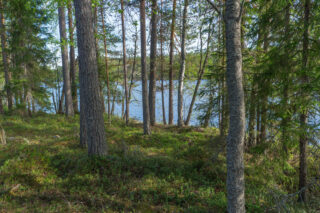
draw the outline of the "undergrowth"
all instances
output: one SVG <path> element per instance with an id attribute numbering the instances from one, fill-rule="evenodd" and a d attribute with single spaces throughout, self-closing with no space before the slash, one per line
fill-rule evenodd
<path id="1" fill-rule="evenodd" d="M 31 118 L 14 116 L 6 116 L 1 118 L 1 125 L 6 131 L 8 144 L 0 147 L 0 212 L 7 212 L 226 212 L 226 172 L 224 139 L 218 136 L 218 131 L 212 127 L 206 129 L 191 127 L 184 128 L 157 126 L 153 128 L 153 134 L 149 136 L 143 136 L 141 124 L 132 121 L 128 127 L 119 119 L 113 117 L 112 124 L 106 123 L 106 128 L 108 148 L 108 156 L 104 158 L 89 158 L 86 151 L 78 146 L 79 142 L 79 117 L 69 119 L 62 116 L 39 114 Z M 248 151 L 245 156 L 246 162 L 246 208 L 248 212 L 271 212 L 276 203 L 272 196 L 294 192 L 297 188 L 298 167 L 295 160 L 296 156 L 292 153 L 290 164 L 279 160 L 276 153 L 277 145 L 258 146 Z M 304 211 L 305 207 L 295 204 L 289 208 Z"/>

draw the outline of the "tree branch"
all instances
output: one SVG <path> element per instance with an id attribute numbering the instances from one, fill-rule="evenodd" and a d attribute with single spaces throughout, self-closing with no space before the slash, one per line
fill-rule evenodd
<path id="1" fill-rule="evenodd" d="M 218 8 L 211 0 L 207 0 L 207 1 L 218 14 L 220 17 L 221 15 L 221 13 Z"/>
<path id="2" fill-rule="evenodd" d="M 240 8 L 240 12 L 238 20 L 240 20 L 242 17 L 244 8 L 243 10 L 245 2 L 245 0 L 242 0 L 241 7 Z"/>

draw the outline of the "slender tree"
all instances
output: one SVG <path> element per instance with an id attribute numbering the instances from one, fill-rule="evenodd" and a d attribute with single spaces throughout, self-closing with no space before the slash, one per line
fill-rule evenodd
<path id="1" fill-rule="evenodd" d="M 71 88 L 73 103 L 74 112 L 78 112 L 78 100 L 77 89 L 76 74 L 76 70 L 75 51 L 74 33 L 73 14 L 72 2 L 68 0 L 68 17 L 69 33 L 70 49 L 69 53 L 70 57 L 70 72 L 71 84 Z"/>
<path id="2" fill-rule="evenodd" d="M 165 102 L 164 91 L 164 62 L 163 45 L 163 39 L 164 41 L 163 34 L 163 27 L 164 29 L 163 22 L 163 0 L 161 0 L 161 9 L 160 20 L 161 18 L 160 25 L 160 61 L 161 85 L 161 91 L 162 105 L 162 109 L 163 123 L 165 126 L 167 122 L 166 121 Z"/>
<path id="3" fill-rule="evenodd" d="M 127 67 L 126 50 L 126 35 L 125 26 L 124 9 L 124 4 L 123 0 L 121 0 L 121 14 L 122 36 L 123 54 L 123 65 L 124 79 L 124 83 L 125 95 L 124 93 L 125 99 L 125 115 L 126 123 L 128 126 L 129 120 L 129 109 L 128 92 L 127 75 Z"/>
<path id="4" fill-rule="evenodd" d="M 183 87 L 185 74 L 186 54 L 186 36 L 187 20 L 188 4 L 188 0 L 184 0 L 184 7 L 182 21 L 182 32 L 181 51 L 181 61 L 179 77 L 178 99 L 178 126 L 182 127 L 184 123 L 183 118 Z"/>
<path id="5" fill-rule="evenodd" d="M 2 0 L 0 0 L 0 20 L 1 18 L 0 24 L 1 42 L 2 56 L 3 66 L 5 77 L 5 82 L 7 97 L 8 105 L 8 109 L 11 110 L 12 110 L 13 106 L 13 99 L 10 84 L 11 79 L 11 75 L 9 71 L 9 67 L 8 60 L 7 52 L 6 47 L 7 49 L 6 40 L 6 30 L 5 26 L 4 9 L 3 5 Z"/>
<path id="6" fill-rule="evenodd" d="M 149 107 L 148 96 L 147 79 L 146 58 L 146 31 L 145 4 L 145 0 L 141 0 L 140 3 L 140 20 L 141 40 L 141 69 L 142 87 L 142 91 L 143 111 L 143 118 L 144 134 L 149 135 L 147 134 L 151 134 L 150 125 Z"/>
<path id="7" fill-rule="evenodd" d="M 103 39 L 104 46 L 105 58 L 105 68 L 106 76 L 107 94 L 107 108 L 108 118 L 110 122 L 111 111 L 110 104 L 110 86 L 109 73 L 108 56 L 107 44 L 107 40 L 106 33 L 107 35 L 105 23 L 104 12 L 103 0 L 101 2 L 100 11 L 100 13 L 102 21 Z"/>
<path id="8" fill-rule="evenodd" d="M 151 26 L 151 37 L 150 58 L 150 69 L 149 90 L 149 101 L 150 119 L 150 123 L 153 127 L 155 125 L 156 117 L 155 111 L 156 93 L 156 67 L 157 47 L 157 35 L 158 11 L 157 0 L 152 0 L 152 5 Z"/>
<path id="9" fill-rule="evenodd" d="M 99 90 L 98 79 L 98 73 L 97 60 L 94 31 L 92 24 L 93 16 L 92 11 L 91 0 L 74 0 L 76 19 L 78 45 L 79 65 L 80 89 L 80 110 L 84 110 L 84 113 L 80 113 L 80 116 L 86 116 L 79 119 L 86 122 L 83 130 L 80 125 L 80 131 L 86 131 L 86 140 L 88 147 L 88 154 L 90 155 L 103 156 L 107 154 L 107 149 L 105 131 L 104 127 L 102 98 Z"/>
<path id="10" fill-rule="evenodd" d="M 212 32 L 211 28 L 211 24 L 210 24 L 208 32 L 208 35 L 206 49 L 205 55 L 203 60 L 203 40 L 202 38 L 203 30 L 201 25 L 200 30 L 200 61 L 198 73 L 198 76 L 195 88 L 193 94 L 192 99 L 190 104 L 189 109 L 185 123 L 185 125 L 189 125 L 194 106 L 198 92 L 204 73 L 208 60 L 209 55 L 210 51 L 209 44 L 210 46 Z"/>
<path id="11" fill-rule="evenodd" d="M 308 109 L 304 109 L 302 113 L 300 113 L 300 126 L 301 130 L 299 142 L 300 152 L 300 157 L 299 180 L 299 188 L 300 192 L 298 201 L 305 202 L 307 198 L 306 194 L 307 178 L 307 137 L 307 129 L 308 113 Z M 308 84 L 308 76 L 306 72 L 308 68 L 308 64 L 309 32 L 310 7 L 310 0 L 304 0 L 304 26 L 303 41 L 302 66 L 303 74 L 301 80 L 301 84 Z M 303 88 L 301 92 L 301 97 L 308 97 L 308 94 L 304 94 Z"/>
<path id="12" fill-rule="evenodd" d="M 170 39 L 170 43 L 169 62 L 169 124 L 173 124 L 173 64 L 174 46 L 174 34 L 175 28 L 176 10 L 176 0 L 173 0 L 172 17 L 171 26 Z"/>
<path id="13" fill-rule="evenodd" d="M 60 39 L 61 45 L 62 65 L 63 73 L 64 87 L 63 85 L 65 96 L 65 106 L 66 110 L 65 112 L 67 116 L 73 116 L 74 114 L 71 91 L 70 72 L 68 63 L 68 50 L 66 30 L 66 26 L 65 9 L 63 5 L 59 5 L 58 11 L 59 15 L 59 19 Z"/>

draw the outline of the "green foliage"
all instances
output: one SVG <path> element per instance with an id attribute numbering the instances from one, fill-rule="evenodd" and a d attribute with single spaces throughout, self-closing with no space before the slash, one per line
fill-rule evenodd
<path id="1" fill-rule="evenodd" d="M 18 116 L 2 117 L 0 121 L 8 136 L 8 145 L 0 147 L 0 177 L 2 184 L 0 191 L 10 189 L 18 184 L 22 184 L 18 188 L 0 195 L 0 208 L 6 212 L 21 211 L 62 212 L 66 211 L 87 212 L 120 212 L 124 211 L 159 212 L 206 212 L 211 208 L 218 212 L 225 212 L 226 208 L 225 180 L 226 176 L 225 151 L 217 152 L 218 147 L 224 146 L 224 140 L 214 136 L 218 132 L 214 129 L 184 128 L 156 126 L 153 130 L 154 134 L 150 136 L 143 136 L 142 131 L 142 124 L 132 122 L 128 127 L 119 119 L 113 117 L 112 124 L 106 127 L 110 154 L 104 158 L 88 158 L 86 151 L 78 147 L 79 140 L 78 132 L 79 128 L 78 117 L 68 119 L 62 116 L 39 114 L 30 119 Z M 282 162 L 276 160 L 277 156 L 258 154 L 254 150 L 250 150 L 250 154 L 246 154 L 246 206 L 248 212 L 262 212 L 274 205 L 268 193 L 276 184 L 279 188 L 279 193 L 288 192 L 295 189 L 297 164 L 287 164 L 285 170 L 282 170 Z M 276 146 L 264 148 L 274 154 L 276 150 Z"/>

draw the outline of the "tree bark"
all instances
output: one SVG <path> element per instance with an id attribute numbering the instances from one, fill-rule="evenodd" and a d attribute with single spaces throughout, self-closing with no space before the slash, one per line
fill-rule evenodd
<path id="1" fill-rule="evenodd" d="M 171 24 L 170 43 L 169 63 L 169 123 L 170 125 L 173 124 L 173 63 L 174 45 L 174 33 L 175 29 L 176 9 L 176 0 L 173 0 L 172 20 Z"/>
<path id="2" fill-rule="evenodd" d="M 157 47 L 157 27 L 158 11 L 157 0 L 152 0 L 152 7 L 151 28 L 151 37 L 150 58 L 150 69 L 149 90 L 149 102 L 150 118 L 150 122 L 151 126 L 154 126 L 156 121 L 155 107 L 156 97 L 156 67 Z"/>
<path id="3" fill-rule="evenodd" d="M 161 0 L 161 12 L 160 34 L 160 59 L 161 79 L 161 92 L 162 104 L 162 108 L 163 124 L 165 125 L 167 124 L 166 119 L 165 105 L 164 90 L 164 63 L 163 46 L 163 1 Z"/>
<path id="4" fill-rule="evenodd" d="M 146 23 L 145 16 L 145 0 L 141 0 L 140 3 L 140 17 L 141 37 L 141 69 L 142 87 L 142 91 L 143 111 L 143 120 L 144 134 L 147 135 L 151 134 L 150 125 L 149 107 L 147 82 L 146 55 L 146 26 L 145 21 Z"/>
<path id="5" fill-rule="evenodd" d="M 178 99 L 178 126 L 181 127 L 182 127 L 184 123 L 183 116 L 183 90 L 185 74 L 186 54 L 186 38 L 187 18 L 188 4 L 188 0 L 184 0 L 184 8 L 182 22 L 182 32 L 181 51 L 181 61 L 179 77 Z"/>
<path id="6" fill-rule="evenodd" d="M 104 46 L 105 58 L 105 69 L 106 75 L 107 93 L 107 108 L 108 118 L 110 122 L 111 111 L 110 104 L 110 88 L 109 75 L 108 58 L 107 42 L 106 33 L 106 29 L 104 17 L 104 8 L 102 3 L 100 7 L 100 12 L 102 21 L 103 37 Z"/>
<path id="7" fill-rule="evenodd" d="M 230 121 L 230 125 L 227 140 L 227 198 L 228 202 L 227 211 L 230 213 L 239 212 L 245 212 L 245 197 L 244 193 L 245 189 L 244 180 L 244 146 L 245 124 L 245 112 L 244 95 L 242 79 L 243 79 L 242 68 L 241 32 L 241 5 L 240 0 L 226 0 L 226 7 L 225 19 L 226 25 L 226 39 L 227 61 L 227 82 L 229 105 Z"/>
<path id="8" fill-rule="evenodd" d="M 61 46 L 62 66 L 63 72 L 64 86 L 65 98 L 66 116 L 73 116 L 74 114 L 73 106 L 72 101 L 71 88 L 70 75 L 70 71 L 68 67 L 68 50 L 66 30 L 66 25 L 65 10 L 64 6 L 59 6 L 58 10 L 59 16 L 59 20 L 60 38 Z"/>
<path id="9" fill-rule="evenodd" d="M 128 125 L 129 121 L 129 107 L 128 92 L 127 75 L 126 49 L 126 37 L 125 26 L 124 9 L 124 4 L 123 0 L 121 0 L 121 13 L 122 31 L 122 35 L 123 53 L 123 63 L 124 81 L 124 86 L 125 92 L 124 97 L 125 95 L 125 115 L 126 125 Z"/>
<path id="10" fill-rule="evenodd" d="M 101 102 L 102 100 L 101 94 L 99 90 L 98 79 L 98 73 L 97 60 L 94 31 L 92 24 L 92 11 L 91 0 L 74 0 L 76 18 L 77 34 L 78 44 L 79 66 L 81 109 L 83 114 L 80 113 L 80 120 L 85 119 L 84 126 L 87 137 L 88 153 L 89 155 L 104 156 L 107 154 L 107 149 L 104 123 L 103 116 L 103 106 Z"/>
<path id="11" fill-rule="evenodd" d="M 5 77 L 5 86 L 7 95 L 8 107 L 9 110 L 12 110 L 13 106 L 13 98 L 10 85 L 11 77 L 11 75 L 9 71 L 9 66 L 7 53 L 6 46 L 6 33 L 5 22 L 4 13 L 3 15 L 4 8 L 2 2 L 2 0 L 0 0 L 0 17 L 1 19 L 0 24 L 1 42 L 2 56 L 4 73 Z"/>
<path id="12" fill-rule="evenodd" d="M 68 3 L 68 18 L 69 30 L 70 50 L 69 54 L 70 56 L 70 71 L 71 85 L 71 89 L 73 102 L 73 106 L 74 112 L 78 112 L 78 101 L 77 90 L 76 75 L 76 71 L 75 52 L 74 31 L 73 16 L 72 8 L 72 4 L 70 0 Z"/>
<path id="13" fill-rule="evenodd" d="M 305 202 L 307 198 L 306 191 L 305 187 L 307 186 L 307 142 L 308 139 L 307 134 L 308 109 L 305 109 L 300 115 L 300 128 L 301 130 L 299 142 L 300 152 L 299 158 L 300 162 L 299 175 L 299 190 L 302 192 L 299 194 L 299 198 L 298 201 L 303 202 Z M 309 44 L 309 28 L 310 4 L 310 0 L 305 0 L 304 5 L 304 23 L 303 46 L 303 65 L 302 69 L 305 73 L 303 75 L 301 80 L 302 84 L 303 85 L 308 83 L 308 76 L 306 73 L 306 71 L 308 67 L 308 56 L 309 50 L 308 52 Z M 308 96 L 302 89 L 301 94 L 302 92 L 301 97 L 305 97 Z"/>

